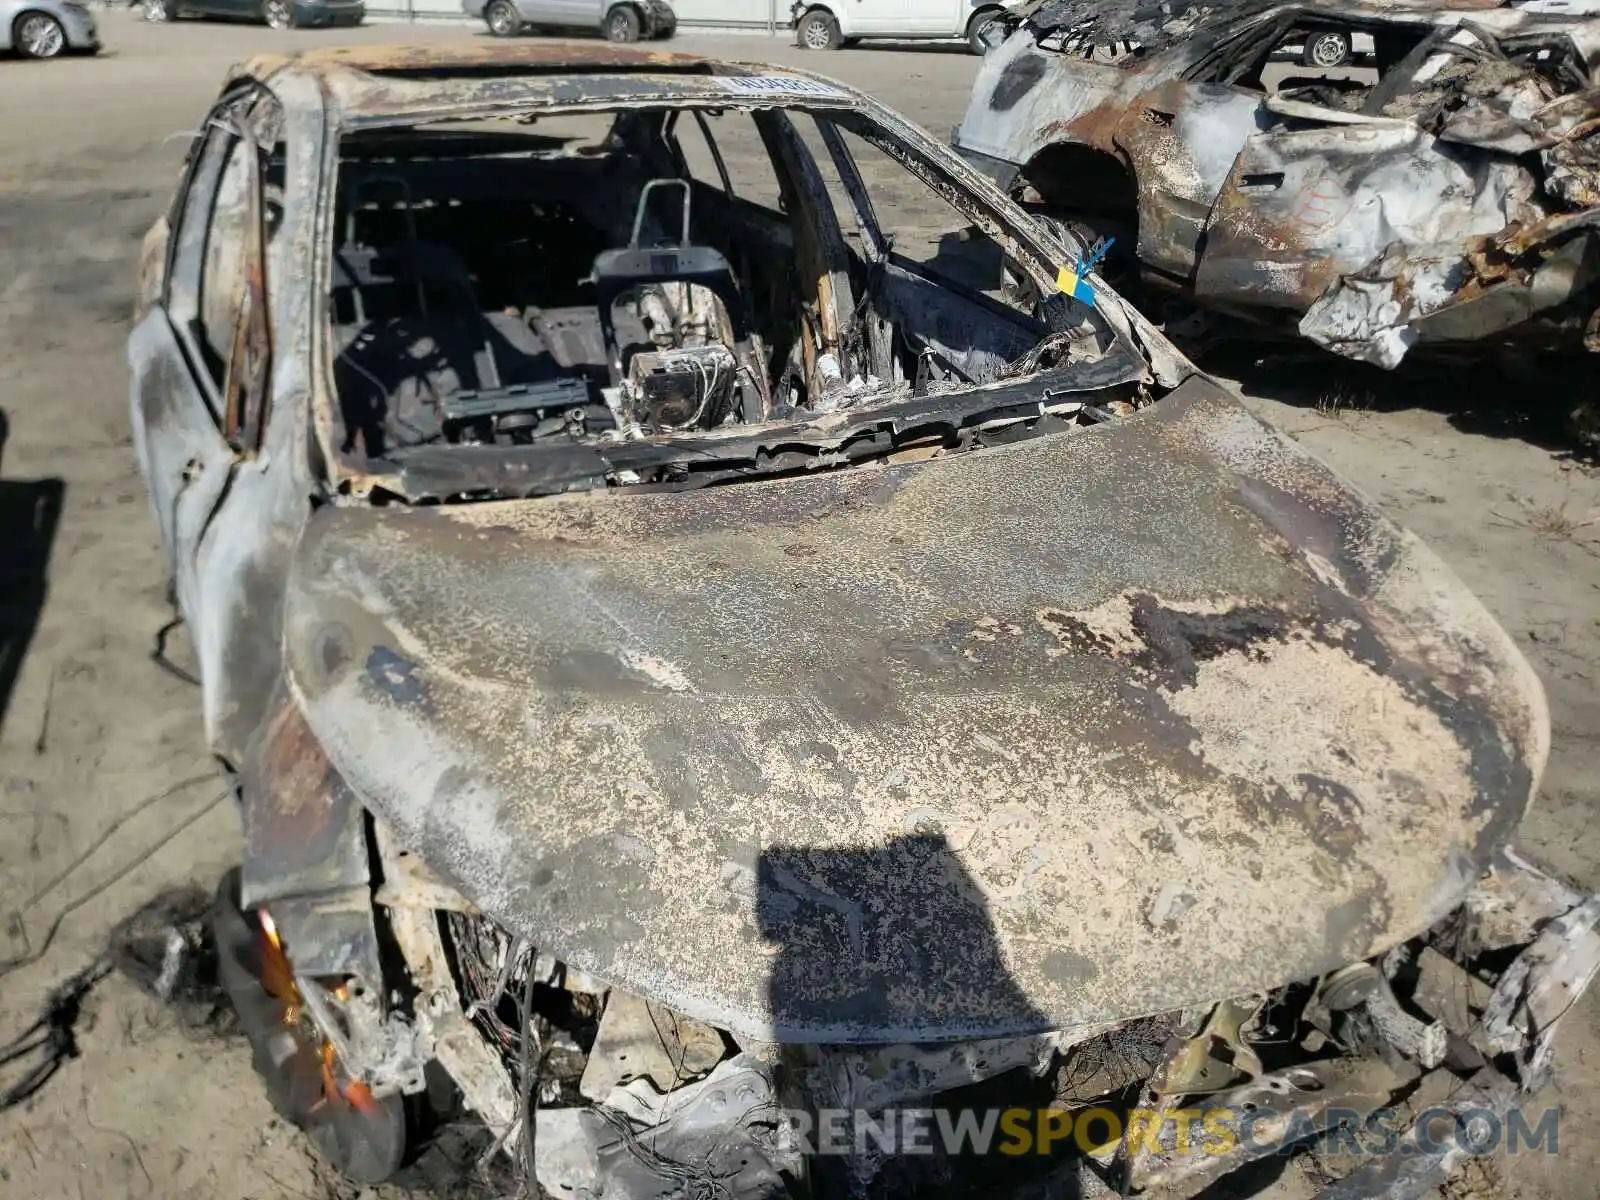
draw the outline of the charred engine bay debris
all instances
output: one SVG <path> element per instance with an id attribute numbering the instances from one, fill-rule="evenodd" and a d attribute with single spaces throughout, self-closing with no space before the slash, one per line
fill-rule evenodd
<path id="1" fill-rule="evenodd" d="M 1555 16 L 1517 5 L 1276 4 L 1120 6 L 1108 14 L 1087 5 L 1046 3 L 1020 9 L 1007 42 L 987 59 L 957 142 L 970 161 L 1038 209 L 1076 229 L 1114 233 L 1132 249 L 1152 305 L 1176 293 L 1208 312 L 1299 335 L 1332 352 L 1392 369 L 1408 356 L 1590 353 L 1600 297 L 1600 241 L 1596 241 L 1594 60 L 1600 24 L 1587 15 Z"/>
<path id="2" fill-rule="evenodd" d="M 1264 995 L 1077 1032 L 937 1045 L 785 1047 L 748 1042 L 571 970 L 477 915 L 449 913 L 437 942 L 471 1025 L 489 1031 L 502 1075 L 475 1075 L 454 1059 L 465 1048 L 425 989 L 416 997 L 419 1030 L 454 1042 L 443 1054 L 465 1091 L 446 1101 L 436 1089 L 415 1097 L 432 1132 L 396 1184 L 454 1197 L 504 1196 L 517 1185 L 498 1153 L 509 1145 L 515 1159 L 518 1120 L 537 1120 L 537 1176 L 545 1194 L 661 1199 L 691 1194 L 744 1197 L 952 1195 L 1193 1196 L 1271 1150 L 1245 1139 L 1222 1156 L 1183 1155 L 1165 1138 L 1159 1147 L 1110 1146 L 1089 1155 L 1072 1147 L 1022 1162 L 962 1151 L 901 1156 L 868 1148 L 807 1163 L 796 1152 L 796 1114 L 843 1108 L 865 1118 L 911 1105 L 953 1115 L 971 1109 L 1168 1110 L 1195 1103 L 1241 1115 L 1264 1106 L 1294 1115 L 1313 1146 L 1334 1113 L 1369 1112 L 1421 1088 L 1447 1088 L 1501 1115 L 1519 1090 L 1539 1087 L 1552 1059 L 1551 1019 L 1570 990 L 1600 966 L 1595 900 L 1550 917 L 1575 895 L 1513 856 L 1500 861 L 1490 882 L 1440 928 L 1372 964 L 1359 964 Z M 1405 1186 L 1411 1151 L 1369 1161 L 1326 1196 L 1422 1196 Z M 524 1040 L 538 1025 L 534 1101 L 515 1103 Z M 477 1134 L 463 1120 L 474 1109 L 522 1116 Z M 1529 936 L 1529 919 L 1543 930 L 1527 957 L 1509 960 L 1506 941 Z M 530 1021 L 518 1009 L 525 996 L 537 996 Z"/>

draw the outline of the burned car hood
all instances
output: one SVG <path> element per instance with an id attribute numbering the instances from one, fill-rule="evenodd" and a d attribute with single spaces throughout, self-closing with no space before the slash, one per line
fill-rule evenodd
<path id="1" fill-rule="evenodd" d="M 1521 816 L 1545 758 L 1549 727 L 1538 682 L 1502 631 L 1437 559 L 1323 467 L 1204 381 L 1125 421 L 938 460 L 676 493 L 611 493 L 422 509 L 326 507 L 311 518 L 291 572 L 285 633 L 291 685 L 334 765 L 404 843 L 492 916 L 562 960 L 742 1035 L 800 1041 L 883 1042 L 1008 1034 L 1113 1021 L 1275 987 L 1378 952 L 1445 916 Z"/>

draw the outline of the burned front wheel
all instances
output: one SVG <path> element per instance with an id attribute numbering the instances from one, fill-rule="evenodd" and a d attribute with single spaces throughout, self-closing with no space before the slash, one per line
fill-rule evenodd
<path id="1" fill-rule="evenodd" d="M 377 1099 L 365 1085 L 348 1078 L 329 1041 L 307 1012 L 290 961 L 265 909 L 245 914 L 240 907 L 240 874 L 236 869 L 223 878 L 211 916 L 222 983 L 252 1048 L 253 1064 L 278 1112 L 304 1131 L 330 1164 L 353 1183 L 368 1185 L 385 1181 L 399 1169 L 406 1150 L 406 1112 L 403 1098 L 397 1094 Z"/>

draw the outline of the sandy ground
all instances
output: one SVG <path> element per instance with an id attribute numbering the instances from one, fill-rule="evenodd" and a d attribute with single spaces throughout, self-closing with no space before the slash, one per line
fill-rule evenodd
<path id="1" fill-rule="evenodd" d="M 0 620 L 36 625 L 21 661 L 0 659 L 0 703 L 11 686 L 0 735 L 0 959 L 31 953 L 37 960 L 0 978 L 0 1039 L 9 1040 L 34 1022 L 48 990 L 95 959 L 112 925 L 161 889 L 191 881 L 209 889 L 238 852 L 237 818 L 221 794 L 202 742 L 196 692 L 150 663 L 151 636 L 166 618 L 163 565 L 129 441 L 124 351 L 137 240 L 169 199 L 186 134 L 204 112 L 228 63 L 257 51 L 341 40 L 437 40 L 480 36 L 466 27 L 373 27 L 335 35 L 196 24 L 149 28 L 118 11 L 103 18 L 108 50 L 99 59 L 0 64 L 0 408 L 9 426 L 0 455 Z M 1535 385 L 1512 393 L 1465 375 L 1441 407 L 1397 385 L 1372 393 L 1315 364 L 1245 383 L 1253 405 L 1336 466 L 1433 544 L 1508 627 L 1546 681 L 1555 741 L 1541 800 L 1522 828 L 1521 843 L 1536 858 L 1582 886 L 1600 888 L 1600 544 L 1600 482 L 1504 414 L 1558 402 Z M 350 1197 L 272 1116 L 238 1043 L 190 1027 L 115 974 L 88 994 L 69 1057 L 31 1101 L 0 1116 L 0 1195 L 11 1197 Z M 1552 1102 L 1563 1106 L 1560 1153 L 1489 1164 L 1470 1189 L 1473 1196 L 1592 1198 L 1599 1173 L 1600 1006 L 1592 996 L 1568 1021 Z M 959 52 L 858 50 L 807 61 L 876 92 L 942 134 L 959 119 L 976 65 Z M 761 38 L 681 38 L 716 53 L 794 62 L 798 52 Z"/>

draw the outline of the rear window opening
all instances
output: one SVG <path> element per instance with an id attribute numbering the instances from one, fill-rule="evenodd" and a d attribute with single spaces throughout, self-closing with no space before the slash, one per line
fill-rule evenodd
<path id="1" fill-rule="evenodd" d="M 1429 26 L 1413 27 L 1361 23 L 1313 17 L 1300 17 L 1273 23 L 1229 41 L 1203 62 L 1193 77 L 1199 81 L 1215 82 L 1272 95 L 1279 95 L 1358 112 L 1376 85 L 1434 32 Z"/>

